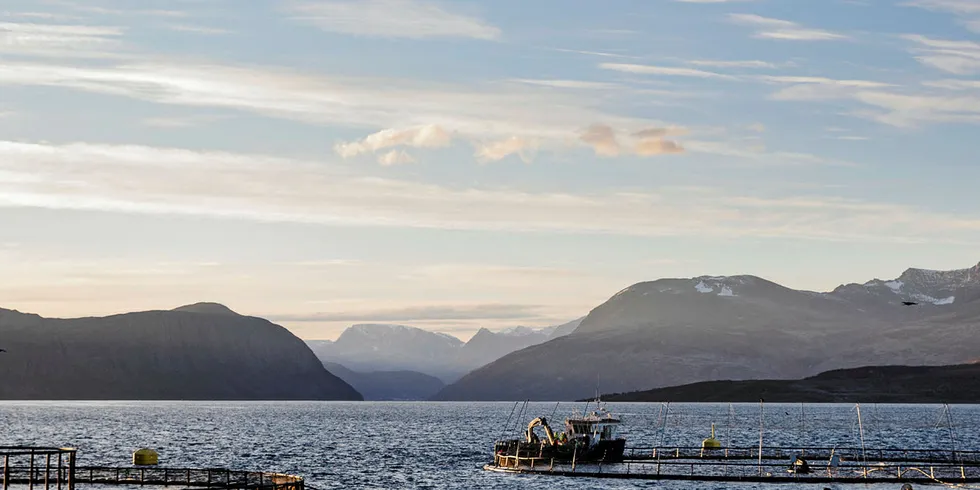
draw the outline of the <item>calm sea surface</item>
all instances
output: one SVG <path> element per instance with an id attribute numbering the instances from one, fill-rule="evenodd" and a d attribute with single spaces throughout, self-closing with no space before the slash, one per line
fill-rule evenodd
<path id="1" fill-rule="evenodd" d="M 774 488 L 765 485 L 589 480 L 494 474 L 480 469 L 490 458 L 492 442 L 501 435 L 514 403 L 184 402 L 0 402 L 1 444 L 69 445 L 79 449 L 79 465 L 129 465 L 132 451 L 145 445 L 159 451 L 162 465 L 275 471 L 303 475 L 316 490 L 339 488 L 430 488 L 451 489 L 560 487 L 570 489 L 615 488 L 739 489 Z M 767 404 L 764 408 L 764 434 L 766 445 L 861 446 L 861 428 L 866 447 L 950 448 L 951 441 L 949 427 L 941 405 L 860 405 L 861 423 L 855 405 L 795 405 Z M 698 446 L 715 422 L 717 439 L 734 446 L 756 446 L 759 440 L 760 412 L 759 404 L 671 404 L 664 427 L 664 405 L 610 403 L 606 407 L 623 418 L 630 447 L 664 445 Z M 980 405 L 953 405 L 950 412 L 956 449 L 980 449 Z M 584 403 L 553 403 L 531 403 L 522 426 L 535 416 L 562 418 L 584 408 Z M 834 488 L 898 489 L 899 485 L 834 486 Z M 512 419 L 510 435 L 517 434 Z"/>

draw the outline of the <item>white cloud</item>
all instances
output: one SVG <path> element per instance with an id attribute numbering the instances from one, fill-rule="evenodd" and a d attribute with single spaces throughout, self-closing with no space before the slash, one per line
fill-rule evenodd
<path id="1" fill-rule="evenodd" d="M 413 157 L 403 150 L 392 150 L 378 157 L 378 162 L 384 166 L 389 166 L 414 163 L 417 161 Z"/>
<path id="2" fill-rule="evenodd" d="M 528 164 L 533 159 L 533 155 L 537 148 L 537 143 L 532 140 L 528 140 L 524 138 L 514 136 L 503 140 L 495 141 L 485 144 L 481 144 L 477 146 L 476 156 L 479 162 L 484 162 L 499 161 L 511 155 L 518 155 L 521 160 Z"/>
<path id="3" fill-rule="evenodd" d="M 598 66 L 602 69 L 637 74 L 643 74 L 686 77 L 707 78 L 734 80 L 733 76 L 697 69 L 678 67 L 666 67 L 646 65 L 615 63 L 602 63 Z"/>
<path id="4" fill-rule="evenodd" d="M 424 0 L 321 0 L 317 1 L 295 1 L 289 5 L 290 11 L 298 15 L 300 19 L 326 31 L 356 35 L 382 37 L 411 38 L 415 39 L 431 37 L 458 37 L 491 40 L 499 38 L 501 33 L 499 28 L 488 24 L 477 18 L 450 12 L 438 3 Z"/>
<path id="5" fill-rule="evenodd" d="M 761 16 L 753 14 L 729 14 L 729 19 L 735 23 L 757 27 L 754 37 L 761 38 L 783 40 L 815 41 L 848 39 L 848 36 L 830 31 L 804 27 L 795 22 Z"/>
<path id="6" fill-rule="evenodd" d="M 412 128 L 402 129 L 387 129 L 370 135 L 362 140 L 353 142 L 339 143 L 334 147 L 337 154 L 344 158 L 350 158 L 366 153 L 374 153 L 380 150 L 397 146 L 407 146 L 415 148 L 439 148 L 449 146 L 453 137 L 438 125 L 431 124 Z"/>
<path id="7" fill-rule="evenodd" d="M 583 142 L 592 147 L 595 152 L 598 156 L 612 157 L 620 155 L 621 147 L 613 129 L 607 125 L 595 124 L 586 129 L 581 135 L 580 138 Z"/>
<path id="8" fill-rule="evenodd" d="M 914 0 L 905 4 L 933 10 L 944 11 L 961 14 L 980 14 L 980 3 L 975 0 Z"/>

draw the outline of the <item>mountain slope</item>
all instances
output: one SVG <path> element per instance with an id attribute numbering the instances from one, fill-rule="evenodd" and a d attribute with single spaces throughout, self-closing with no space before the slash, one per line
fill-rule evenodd
<path id="1" fill-rule="evenodd" d="M 943 366 L 876 366 L 826 372 L 800 380 L 711 381 L 639 392 L 603 395 L 603 401 L 620 402 L 660 402 L 664 401 L 705 403 L 716 402 L 756 402 L 761 398 L 768 402 L 781 403 L 980 403 L 980 364 L 974 364 Z"/>
<path id="2" fill-rule="evenodd" d="M 980 284 L 980 275 L 972 269 L 943 272 L 914 270 L 904 273 L 912 295 L 941 295 L 950 290 L 963 300 L 930 302 L 912 307 L 902 306 L 900 295 L 890 291 L 883 301 L 876 281 L 826 293 L 793 290 L 754 276 L 712 277 L 661 280 L 632 285 L 591 311 L 571 335 L 515 352 L 472 372 L 433 397 L 440 400 L 576 399 L 594 392 L 597 378 L 603 391 L 632 391 L 716 379 L 800 378 L 831 369 L 877 364 L 954 364 L 973 359 L 980 344 L 980 335 L 976 335 L 980 308 L 969 292 Z"/>
<path id="3" fill-rule="evenodd" d="M 208 307 L 209 313 L 197 313 L 182 307 L 176 311 L 149 311 L 98 318 L 50 319 L 0 308 L 0 346 L 7 351 L 0 353 L 0 367 L 5 375 L 5 382 L 0 385 L 0 399 L 95 399 L 169 400 L 176 399 L 222 400 L 294 399 L 315 400 L 358 400 L 362 398 L 351 386 L 326 371 L 307 346 L 287 330 L 264 319 L 227 313 L 228 309 Z"/>
<path id="4" fill-rule="evenodd" d="M 344 380 L 364 395 L 365 400 L 404 400 L 411 401 L 428 399 L 446 385 L 438 378 L 421 373 L 410 371 L 369 372 L 365 373 L 352 371 L 339 364 L 326 362 L 323 365 L 332 373 Z"/>

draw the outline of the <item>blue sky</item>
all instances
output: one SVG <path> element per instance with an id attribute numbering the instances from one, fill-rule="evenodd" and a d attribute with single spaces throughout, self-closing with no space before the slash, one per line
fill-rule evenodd
<path id="1" fill-rule="evenodd" d="M 980 261 L 980 200 L 975 198 L 980 110 L 980 0 L 826 1 L 765 0 L 453 1 L 444 0 L 120 1 L 5 0 L 0 8 L 0 254 L 2 306 L 52 316 L 99 315 L 210 300 L 282 323 L 304 338 L 333 338 L 351 322 L 399 322 L 468 337 L 479 327 L 542 326 L 574 319 L 631 283 L 663 277 L 753 273 L 799 289 L 828 290 L 841 283 L 896 276 L 907 267 L 958 268 Z"/>

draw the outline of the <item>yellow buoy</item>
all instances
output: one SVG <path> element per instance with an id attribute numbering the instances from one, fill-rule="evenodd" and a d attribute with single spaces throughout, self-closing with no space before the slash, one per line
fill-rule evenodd
<path id="1" fill-rule="evenodd" d="M 133 465 L 154 465 L 158 464 L 158 453 L 152 449 L 146 448 L 137 449 L 133 454 Z"/>
<path id="2" fill-rule="evenodd" d="M 702 449 L 717 449 L 721 447 L 720 441 L 715 438 L 715 426 L 716 425 L 712 424 L 711 429 L 711 437 L 704 439 L 702 443 Z"/>

